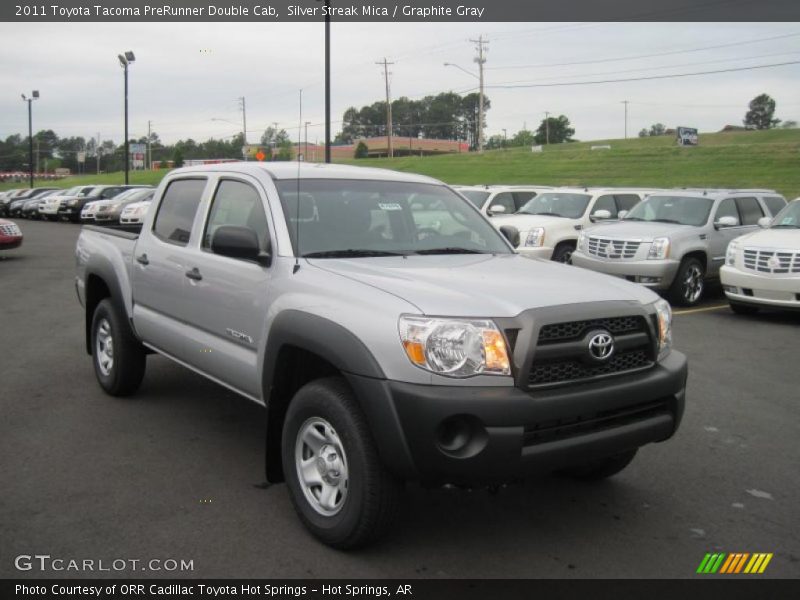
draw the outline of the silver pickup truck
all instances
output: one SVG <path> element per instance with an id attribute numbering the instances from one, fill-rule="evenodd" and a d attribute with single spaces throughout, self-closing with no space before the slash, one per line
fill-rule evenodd
<path id="1" fill-rule="evenodd" d="M 236 163 L 174 170 L 161 183 L 139 234 L 86 225 L 78 238 L 76 288 L 86 316 L 85 344 L 101 387 L 112 396 L 133 395 L 144 376 L 147 354 L 156 351 L 266 407 L 266 475 L 268 482 L 286 481 L 294 506 L 307 528 L 323 542 L 342 549 L 362 545 L 384 533 L 398 504 L 401 483 L 490 485 L 556 469 L 588 480 L 607 477 L 625 468 L 641 445 L 670 439 L 679 425 L 684 407 L 687 361 L 672 348 L 670 306 L 651 291 L 623 280 L 518 256 L 507 239 L 515 236 L 508 227 L 501 234 L 469 201 L 434 179 L 378 169 L 289 163 Z M 427 210 L 435 210 L 438 229 L 430 229 Z"/>

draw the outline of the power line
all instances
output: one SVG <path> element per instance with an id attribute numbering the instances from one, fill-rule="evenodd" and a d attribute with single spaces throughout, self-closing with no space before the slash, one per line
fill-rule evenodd
<path id="1" fill-rule="evenodd" d="M 699 52 L 708 50 L 739 46 L 800 36 L 799 32 L 776 36 L 740 41 L 697 48 L 670 51 L 650 54 L 600 59 L 596 59 L 585 61 L 577 61 L 561 63 L 517 65 L 494 67 L 489 67 L 490 70 L 504 70 L 569 66 L 633 60 L 689 53 Z"/>
<path id="2" fill-rule="evenodd" d="M 500 84 L 485 86 L 490 88 L 501 89 L 531 88 L 554 87 L 589 85 L 640 81 L 687 77 L 712 74 L 736 72 L 769 68 L 799 64 L 800 61 L 789 61 L 791 62 L 776 63 L 772 64 L 700 72 L 664 75 L 640 77 L 635 78 L 569 82 L 541 84 L 507 85 Z"/>

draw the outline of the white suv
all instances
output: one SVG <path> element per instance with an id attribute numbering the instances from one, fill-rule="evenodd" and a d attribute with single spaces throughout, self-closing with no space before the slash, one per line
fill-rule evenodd
<path id="1" fill-rule="evenodd" d="M 493 185 L 491 186 L 452 186 L 456 191 L 469 200 L 484 214 L 490 217 L 499 215 L 515 213 L 532 198 L 546 191 L 555 189 L 551 186 L 527 185 Z"/>
<path id="2" fill-rule="evenodd" d="M 527 256 L 569 263 L 581 230 L 586 227 L 602 221 L 616 220 L 625 214 L 655 189 L 603 188 L 578 188 L 564 187 L 545 191 L 530 200 L 513 215 L 497 217 L 492 221 L 495 226 L 514 226 L 520 233 L 520 241 L 516 251 Z"/>
<path id="3" fill-rule="evenodd" d="M 800 309 L 800 198 L 790 203 L 772 219 L 764 217 L 758 223 L 765 228 L 740 237 L 730 242 L 727 248 L 725 264 L 720 271 L 721 283 L 733 311 L 742 314 L 756 313 L 760 307 L 770 307 L 782 309 Z"/>

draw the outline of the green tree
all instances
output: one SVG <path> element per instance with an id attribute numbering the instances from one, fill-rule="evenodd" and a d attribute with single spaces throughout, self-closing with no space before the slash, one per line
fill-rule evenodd
<path id="1" fill-rule="evenodd" d="M 363 141 L 359 141 L 359 142 L 355 149 L 354 158 L 359 159 L 363 159 L 368 157 L 368 147 Z"/>
<path id="2" fill-rule="evenodd" d="M 660 136 L 665 134 L 666 128 L 662 123 L 656 123 L 651 126 L 649 132 L 649 136 Z"/>
<path id="3" fill-rule="evenodd" d="M 173 153 L 172 159 L 174 163 L 174 167 L 178 168 L 183 166 L 184 158 L 183 152 L 180 146 L 176 146 L 176 147 Z"/>
<path id="4" fill-rule="evenodd" d="M 571 127 L 569 119 L 564 114 L 557 117 L 549 117 L 543 120 L 538 128 L 535 137 L 536 144 L 542 144 L 546 143 L 553 144 L 573 141 L 572 137 L 575 133 L 575 129 Z"/>
<path id="5" fill-rule="evenodd" d="M 508 140 L 508 146 L 531 146 L 535 144 L 535 137 L 534 133 L 526 129 L 524 129 L 517 132 L 512 138 Z"/>
<path id="6" fill-rule="evenodd" d="M 640 130 L 637 137 L 644 138 L 649 136 L 649 132 L 647 128 L 644 128 Z"/>
<path id="7" fill-rule="evenodd" d="M 780 119 L 773 118 L 776 106 L 776 101 L 766 94 L 761 94 L 753 99 L 749 104 L 749 109 L 746 114 L 744 120 L 745 128 L 758 130 L 771 129 L 780 123 Z"/>

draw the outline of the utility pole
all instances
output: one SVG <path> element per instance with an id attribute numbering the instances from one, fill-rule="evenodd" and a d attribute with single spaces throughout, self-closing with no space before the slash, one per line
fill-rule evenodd
<path id="1" fill-rule="evenodd" d="M 147 146 L 147 169 L 152 171 L 151 143 L 151 120 L 148 120 Z"/>
<path id="2" fill-rule="evenodd" d="M 37 135 L 36 142 L 36 153 L 35 170 L 37 174 L 40 172 L 40 141 Z"/>
<path id="3" fill-rule="evenodd" d="M 545 111 L 545 119 L 546 139 L 546 145 L 549 145 L 549 112 Z"/>
<path id="4" fill-rule="evenodd" d="M 503 133 L 503 148 L 505 151 L 507 144 L 507 129 L 505 128 L 502 129 Z"/>
<path id="5" fill-rule="evenodd" d="M 393 158 L 392 129 L 392 112 L 390 94 L 389 74 L 388 66 L 395 64 L 390 62 L 384 57 L 383 61 L 374 64 L 383 65 L 386 91 L 387 117 L 387 124 L 386 128 L 387 134 L 387 154 L 389 158 Z"/>
<path id="6" fill-rule="evenodd" d="M 242 142 L 243 140 L 243 148 L 247 146 L 247 142 L 246 113 L 246 104 L 245 97 L 243 96 L 238 98 L 240 105 L 240 109 L 242 112 L 243 130 L 242 134 L 243 134 Z M 247 153 L 243 153 L 244 155 L 244 160 L 247 161 Z"/>
<path id="7" fill-rule="evenodd" d="M 484 40 L 481 34 L 477 40 L 470 39 L 470 41 L 476 44 L 476 49 L 479 55 L 473 60 L 478 64 L 479 70 L 479 103 L 478 126 L 478 149 L 479 153 L 483 153 L 483 144 L 484 106 L 484 65 L 486 61 L 484 54 L 488 48 L 488 40 Z"/>
<path id="8" fill-rule="evenodd" d="M 626 100 L 621 102 L 624 104 L 624 138 L 627 139 L 628 137 L 628 107 L 629 101 Z"/>
<path id="9" fill-rule="evenodd" d="M 98 131 L 97 136 L 96 156 L 97 168 L 97 175 L 101 174 L 100 173 L 100 164 L 101 148 L 100 143 L 101 145 L 101 137 L 99 132 Z"/>
<path id="10" fill-rule="evenodd" d="M 310 123 L 310 121 L 305 121 L 304 124 L 305 129 L 304 138 L 304 160 L 308 162 L 308 126 Z"/>

